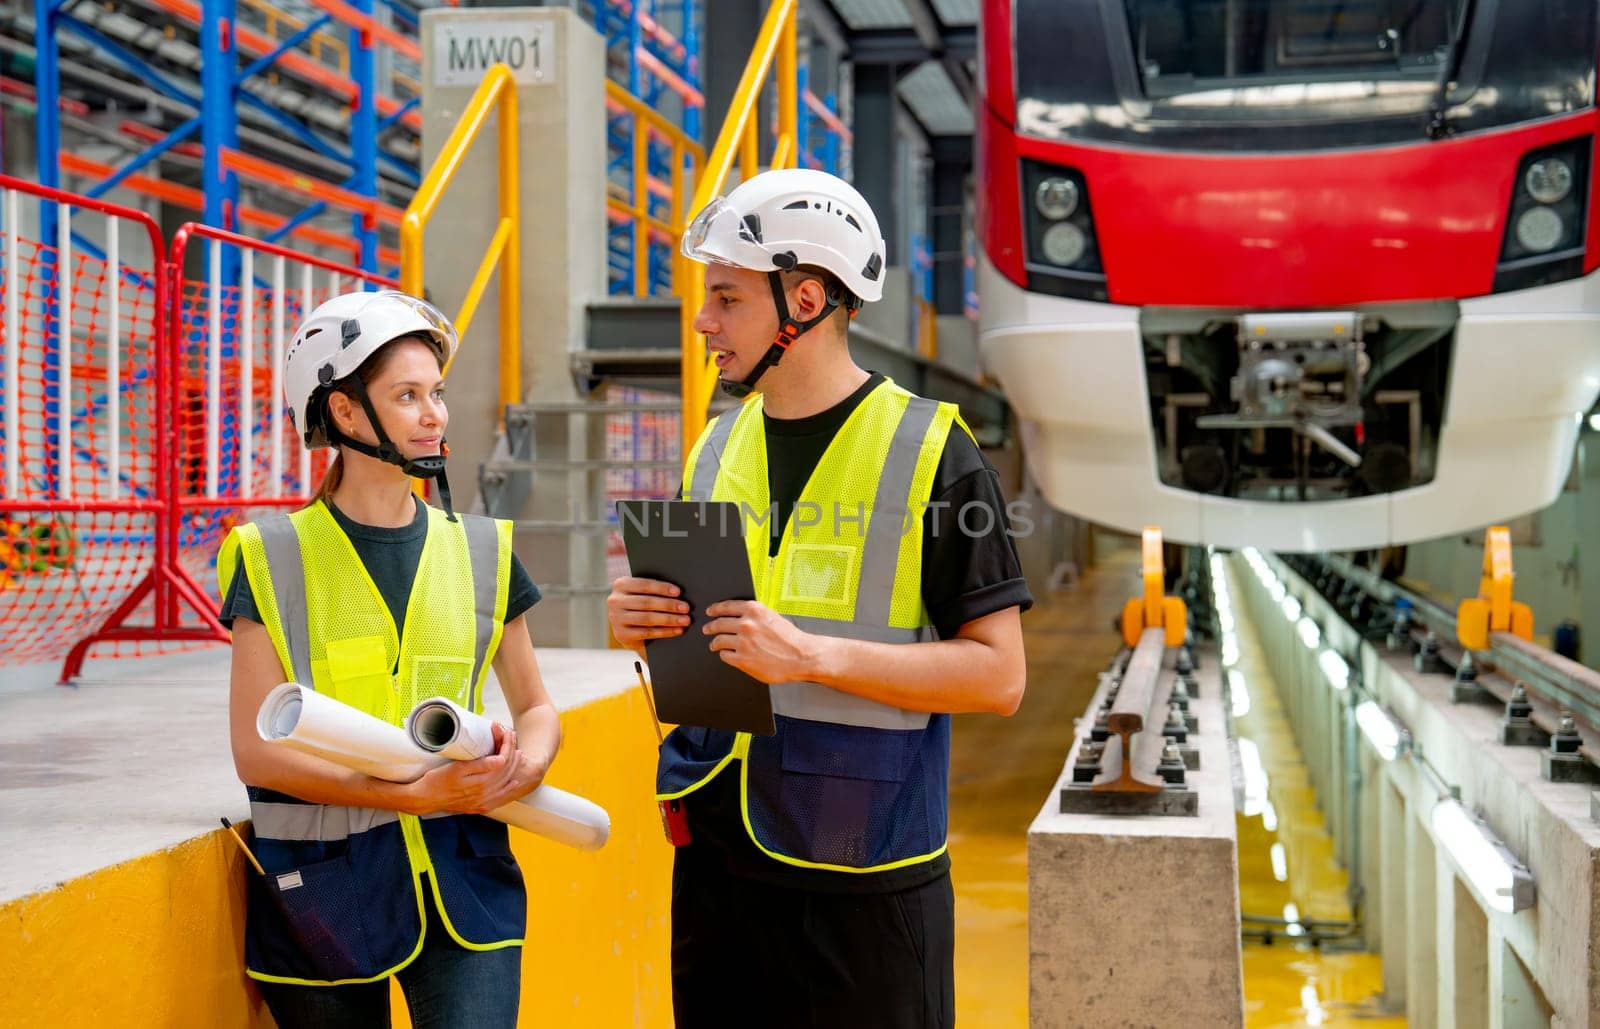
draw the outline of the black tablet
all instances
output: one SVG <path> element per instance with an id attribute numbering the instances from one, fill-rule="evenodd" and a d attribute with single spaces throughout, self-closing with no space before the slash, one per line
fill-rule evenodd
<path id="1" fill-rule="evenodd" d="M 691 623 L 680 636 L 646 641 L 646 650 L 658 716 L 664 722 L 765 735 L 775 733 L 769 686 L 723 661 L 702 630 L 708 619 L 704 609 L 722 600 L 754 600 L 755 596 L 737 505 L 725 502 L 622 500 L 616 506 L 632 576 L 673 583 L 691 608 Z"/>

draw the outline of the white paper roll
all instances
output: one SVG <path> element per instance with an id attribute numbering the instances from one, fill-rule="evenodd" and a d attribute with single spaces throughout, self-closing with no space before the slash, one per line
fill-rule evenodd
<path id="1" fill-rule="evenodd" d="M 400 728 L 295 683 L 283 683 L 270 692 L 258 710 L 257 731 L 263 740 L 316 756 L 375 778 L 404 783 L 413 781 L 446 760 L 417 747 Z"/>
<path id="2" fill-rule="evenodd" d="M 542 785 L 527 796 L 492 813 L 493 817 L 582 850 L 594 850 L 604 846 L 609 837 L 610 823 L 608 813 L 601 807 L 581 797 L 548 785 Z M 433 698 L 418 704 L 406 718 L 406 730 L 410 742 L 419 749 L 456 760 L 474 760 L 494 752 L 493 721 L 468 710 L 446 698 Z"/>
<path id="3" fill-rule="evenodd" d="M 493 752 L 492 722 L 442 698 L 426 701 L 407 717 L 407 730 L 397 727 L 296 683 L 283 683 L 270 692 L 258 710 L 257 729 L 262 740 L 330 761 L 363 774 L 393 782 L 410 782 L 450 760 L 470 760 Z M 490 817 L 582 850 L 602 848 L 609 836 L 609 815 L 596 804 L 551 786 L 542 786 L 523 799 L 490 812 Z M 436 748 L 419 747 L 410 733 L 420 723 L 431 741 L 437 732 L 447 734 L 447 742 Z M 429 708 L 419 721 L 417 712 Z"/>

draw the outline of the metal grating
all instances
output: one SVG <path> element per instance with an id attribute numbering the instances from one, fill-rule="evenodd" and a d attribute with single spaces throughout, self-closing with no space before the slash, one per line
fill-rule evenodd
<path id="1" fill-rule="evenodd" d="M 932 0 L 932 5 L 944 26 L 967 26 L 976 25 L 979 19 L 979 0 Z"/>
<path id="2" fill-rule="evenodd" d="M 970 135 L 974 130 L 973 114 L 939 62 L 930 60 L 923 63 L 899 82 L 899 91 L 903 100 L 930 135 Z"/>
<path id="3" fill-rule="evenodd" d="M 850 30 L 861 30 L 909 28 L 912 23 L 902 0 L 831 0 L 832 5 Z"/>

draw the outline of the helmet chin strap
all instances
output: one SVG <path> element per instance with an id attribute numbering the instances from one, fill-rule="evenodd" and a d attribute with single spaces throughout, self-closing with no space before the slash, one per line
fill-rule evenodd
<path id="1" fill-rule="evenodd" d="M 351 383 L 359 401 L 368 417 L 378 441 L 376 446 L 353 438 L 344 433 L 329 416 L 326 431 L 330 441 L 399 467 L 410 477 L 437 480 L 442 508 L 451 522 L 458 522 L 452 506 L 452 497 L 445 466 L 448 447 L 441 436 L 441 454 L 408 459 L 389 438 L 359 376 L 354 376 Z"/>
<path id="2" fill-rule="evenodd" d="M 768 278 L 779 320 L 779 328 L 772 343 L 753 369 L 740 381 L 721 380 L 719 384 L 724 393 L 741 400 L 753 392 L 757 382 L 768 369 L 777 365 L 788 350 L 800 336 L 829 317 L 841 304 L 840 300 L 830 295 L 826 296 L 822 310 L 815 317 L 803 322 L 794 321 L 790 313 L 780 272 L 770 271 Z"/>

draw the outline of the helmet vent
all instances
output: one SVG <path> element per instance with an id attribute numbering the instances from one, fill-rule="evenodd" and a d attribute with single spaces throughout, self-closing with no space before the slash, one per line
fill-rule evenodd
<path id="1" fill-rule="evenodd" d="M 341 325 L 341 349 L 347 348 L 362 334 L 359 319 L 345 319 Z"/>
<path id="2" fill-rule="evenodd" d="M 762 243 L 761 225 L 759 216 L 755 214 L 747 214 L 742 220 L 740 230 L 741 237 L 756 243 Z"/>
<path id="3" fill-rule="evenodd" d="M 315 327 L 317 328 L 312 328 L 306 331 L 303 338 L 308 339 L 323 331 L 321 327 Z"/>
<path id="4" fill-rule="evenodd" d="M 868 281 L 876 281 L 879 277 L 882 267 L 882 258 L 877 253 L 872 254 L 863 270 L 862 274 Z"/>
<path id="5" fill-rule="evenodd" d="M 863 231 L 860 225 L 853 215 L 846 213 L 841 210 L 847 224 L 856 229 L 858 232 Z"/>
<path id="6" fill-rule="evenodd" d="M 806 209 L 808 206 L 808 202 L 802 199 L 790 203 L 784 206 L 783 210 L 787 210 Z"/>

